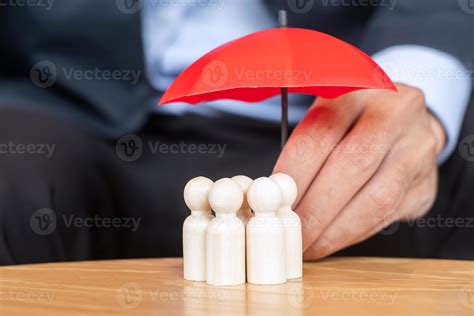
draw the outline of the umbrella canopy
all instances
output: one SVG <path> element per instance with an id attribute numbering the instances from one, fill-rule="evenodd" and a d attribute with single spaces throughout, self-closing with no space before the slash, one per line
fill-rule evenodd
<path id="1" fill-rule="evenodd" d="M 333 98 L 355 90 L 371 88 L 396 90 L 394 84 L 381 68 L 367 55 L 355 47 L 327 34 L 311 30 L 296 28 L 278 28 L 256 32 L 225 44 L 211 51 L 193 63 L 178 76 L 161 98 L 160 104 L 175 102 L 185 102 L 193 104 L 220 99 L 231 99 L 250 102 L 257 102 L 279 94 L 282 88 L 287 88 L 288 93 L 300 93 L 329 98 Z"/>

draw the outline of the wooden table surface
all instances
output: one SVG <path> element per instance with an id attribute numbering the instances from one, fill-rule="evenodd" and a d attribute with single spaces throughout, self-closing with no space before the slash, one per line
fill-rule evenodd
<path id="1" fill-rule="evenodd" d="M 375 258 L 351 258 L 335 257 L 312 263 L 305 263 L 303 279 L 293 280 L 284 285 L 272 286 L 260 286 L 248 284 L 230 287 L 213 287 L 201 282 L 191 282 L 182 280 L 182 259 L 167 259 L 120 260 L 11 266 L 0 268 L 0 315 L 88 315 L 117 314 L 156 315 L 195 315 L 208 314 L 231 315 L 249 314 L 262 315 L 364 315 L 424 315 L 428 314 L 451 315 L 474 315 L 474 262 L 464 261 Z"/>

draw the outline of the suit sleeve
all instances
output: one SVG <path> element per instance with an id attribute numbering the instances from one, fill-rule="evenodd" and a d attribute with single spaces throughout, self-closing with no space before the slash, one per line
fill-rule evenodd
<path id="1" fill-rule="evenodd" d="M 474 40 L 473 36 L 474 26 L 474 0 L 379 0 L 377 8 L 368 22 L 358 47 L 371 54 L 392 46 L 412 44 L 434 48 L 454 56 L 468 68 L 472 70 L 474 53 Z"/>

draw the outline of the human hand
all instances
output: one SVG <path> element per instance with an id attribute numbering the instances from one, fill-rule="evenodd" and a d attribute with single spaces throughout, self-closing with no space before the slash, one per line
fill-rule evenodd
<path id="1" fill-rule="evenodd" d="M 295 129 L 277 161 L 274 172 L 281 172 L 291 175 L 298 184 L 298 196 L 293 206 L 302 219 L 304 259 L 309 260 L 318 259 L 366 239 L 395 221 L 415 219 L 425 214 L 434 202 L 437 190 L 437 155 L 443 148 L 446 140 L 444 129 L 434 116 L 427 110 L 422 92 L 415 88 L 398 84 L 398 92 L 382 90 L 360 90 L 332 100 L 318 98 L 305 117 Z"/>

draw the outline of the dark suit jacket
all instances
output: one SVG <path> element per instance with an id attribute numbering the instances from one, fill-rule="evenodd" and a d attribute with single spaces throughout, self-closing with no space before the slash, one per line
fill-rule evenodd
<path id="1" fill-rule="evenodd" d="M 124 5 L 133 4 L 140 5 L 140 0 L 69 0 L 54 2 L 52 8 L 30 6 L 16 7 L 7 5 L 0 8 L 0 106 L 32 108 L 41 111 L 48 111 L 66 120 L 74 120 L 93 130 L 110 137 L 116 137 L 140 128 L 150 112 L 150 105 L 157 93 L 149 86 L 145 73 L 141 35 L 140 12 L 124 13 Z M 354 44 L 370 54 L 389 46 L 400 44 L 419 44 L 433 47 L 455 55 L 467 65 L 472 67 L 474 48 L 472 33 L 474 29 L 474 9 L 470 11 L 456 0 L 370 0 L 378 5 L 346 5 L 349 0 L 266 0 L 269 10 L 286 9 L 289 14 L 289 26 L 314 29 L 331 34 Z M 113 70 L 141 72 L 137 83 L 125 80 L 80 80 L 67 77 L 70 70 Z M 48 78 L 54 82 L 48 87 L 41 87 L 41 79 L 47 83 Z M 370 2 L 368 0 L 359 0 L 361 4 Z"/>

